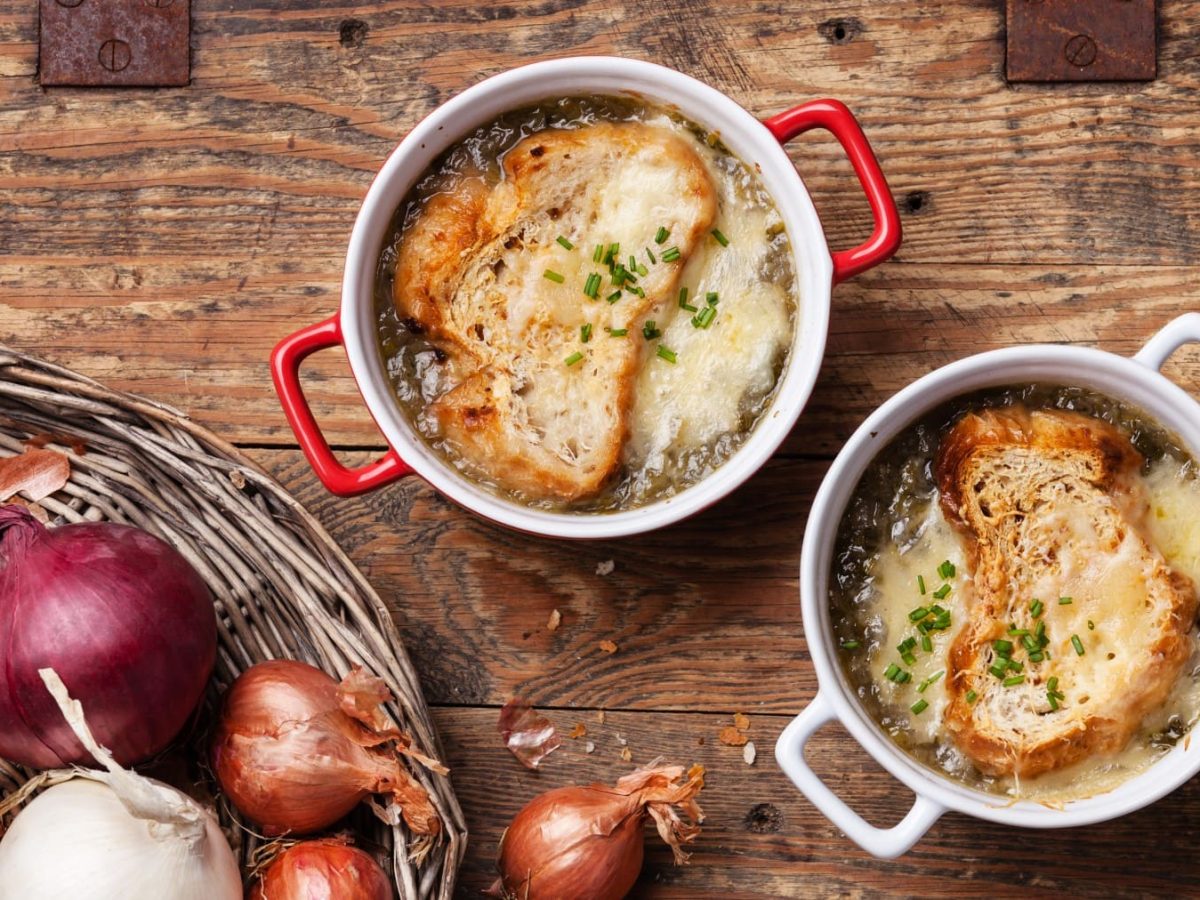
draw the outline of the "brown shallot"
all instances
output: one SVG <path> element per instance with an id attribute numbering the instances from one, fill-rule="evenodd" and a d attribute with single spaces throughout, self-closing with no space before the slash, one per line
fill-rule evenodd
<path id="1" fill-rule="evenodd" d="M 446 767 L 412 747 L 412 739 L 393 725 L 380 706 L 391 697 L 383 682 L 357 667 L 339 684 L 320 669 L 292 660 L 274 660 L 253 666 L 236 679 L 225 696 L 214 740 L 214 769 L 222 788 L 238 809 L 271 836 L 308 833 L 331 825 L 372 794 L 385 794 L 392 800 L 389 807 L 371 806 L 386 821 L 398 821 L 398 815 L 418 839 L 411 851 L 417 856 L 429 848 L 431 838 L 440 832 L 440 820 L 429 796 L 405 766 L 404 756 L 442 775 Z"/>
<path id="2" fill-rule="evenodd" d="M 336 837 L 301 842 L 288 847 L 272 860 L 249 896 L 249 900 L 362 900 L 393 900 L 394 894 L 391 881 L 374 858 L 362 850 L 351 847 L 346 839 Z"/>
<path id="3" fill-rule="evenodd" d="M 662 839 L 672 848 L 677 865 L 688 859 L 681 846 L 696 839 L 704 816 L 695 798 L 703 786 L 704 769 L 697 765 L 685 773 L 683 767 L 659 765 L 655 762 L 620 779 L 613 788 L 602 784 L 558 788 L 538 796 L 517 814 L 502 838 L 498 865 L 500 877 L 491 889 L 492 895 L 510 900 L 559 900 L 568 896 L 577 900 L 620 900 L 632 888 L 640 872 L 644 854 L 643 822 L 652 818 Z M 680 808 L 690 821 L 685 822 L 676 808 Z"/>

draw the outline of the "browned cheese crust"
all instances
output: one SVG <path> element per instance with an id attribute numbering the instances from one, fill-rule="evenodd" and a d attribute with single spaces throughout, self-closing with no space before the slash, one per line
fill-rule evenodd
<path id="1" fill-rule="evenodd" d="M 1171 569 L 1150 541 L 1146 527 L 1148 504 L 1140 473 L 1143 460 L 1124 433 L 1106 422 L 1067 411 L 1030 411 L 1020 405 L 965 415 L 943 438 L 934 466 L 943 510 L 965 540 L 972 581 L 966 593 L 967 620 L 950 648 L 947 669 L 948 705 L 943 722 L 959 748 L 985 773 L 1028 777 L 1123 749 L 1147 715 L 1166 700 L 1192 650 L 1189 632 L 1196 616 L 1196 589 L 1189 579 Z M 1019 646 L 1009 627 L 1034 630 L 1040 620 L 1047 626 L 1049 661 L 1024 666 L 1025 683 L 1007 688 L 988 670 L 996 658 L 992 642 L 1004 638 Z M 1046 695 L 1048 678 L 1058 676 L 1062 701 L 1055 710 Z M 1035 619 L 1030 608 L 1035 598 L 1043 601 L 1044 613 Z M 1078 634 L 1087 651 L 1081 657 L 1070 642 Z M 1070 605 L 1057 603 L 1061 591 L 1074 592 Z"/>
<path id="2" fill-rule="evenodd" d="M 501 181 L 491 186 L 476 178 L 430 200 L 405 233 L 398 249 L 394 299 L 398 312 L 447 355 L 452 387 L 431 404 L 442 437 L 476 477 L 534 499 L 573 500 L 598 494 L 620 468 L 634 380 L 646 350 L 641 327 L 675 298 L 680 271 L 716 216 L 716 192 L 704 164 L 691 144 L 668 130 L 639 123 L 602 123 L 575 130 L 549 130 L 525 138 L 504 156 Z M 611 305 L 604 298 L 613 290 L 606 267 L 592 262 L 592 248 L 597 243 L 621 242 L 623 258 L 650 245 L 659 226 L 670 229 L 668 246 L 679 247 L 679 259 L 655 265 L 637 281 L 645 297 L 627 291 Z M 600 297 L 590 300 L 581 290 L 591 271 L 604 275 Z M 586 321 L 594 326 L 589 343 L 582 343 L 579 326 Z M 577 245 L 569 252 L 554 242 L 562 234 Z M 544 277 L 547 269 L 566 277 L 562 285 Z M 605 329 L 628 329 L 626 338 L 611 338 Z M 564 361 L 578 351 L 585 357 L 570 367 Z"/>

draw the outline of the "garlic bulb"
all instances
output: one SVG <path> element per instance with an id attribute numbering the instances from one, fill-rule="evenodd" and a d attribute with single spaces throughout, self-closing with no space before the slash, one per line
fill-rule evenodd
<path id="1" fill-rule="evenodd" d="M 242 884 L 237 862 L 214 817 L 189 797 L 171 787 L 121 768 L 93 739 L 83 719 L 81 706 L 67 695 L 66 688 L 51 669 L 40 672 L 80 740 L 108 771 L 76 770 L 60 774 L 65 780 L 46 789 L 21 811 L 0 842 L 0 900 L 242 900 Z"/>

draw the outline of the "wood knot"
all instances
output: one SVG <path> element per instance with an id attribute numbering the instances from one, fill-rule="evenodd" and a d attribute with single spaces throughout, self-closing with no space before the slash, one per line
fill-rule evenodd
<path id="1" fill-rule="evenodd" d="M 784 823 L 783 813 L 771 803 L 761 803 L 752 807 L 746 815 L 744 820 L 745 828 L 752 833 L 761 834 L 776 833 L 782 830 Z"/>
<path id="2" fill-rule="evenodd" d="M 865 29 L 861 20 L 853 17 L 847 17 L 828 20 L 818 25 L 818 33 L 831 43 L 839 45 L 849 43 L 862 34 Z"/>
<path id="3" fill-rule="evenodd" d="M 930 193 L 923 191 L 914 191 L 906 194 L 902 201 L 902 205 L 906 213 L 913 215 L 919 215 L 928 211 L 930 206 Z"/>
<path id="4" fill-rule="evenodd" d="M 359 48 L 364 45 L 369 29 L 367 23 L 361 20 L 352 18 L 343 20 L 339 27 L 339 39 L 341 46 L 348 48 Z"/>

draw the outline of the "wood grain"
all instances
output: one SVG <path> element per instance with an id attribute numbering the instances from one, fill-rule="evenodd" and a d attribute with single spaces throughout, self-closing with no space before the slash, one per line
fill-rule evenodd
<path id="1" fill-rule="evenodd" d="M 1194 780 L 1150 808 L 1111 822 L 1083 828 L 1046 831 L 1001 828 L 954 812 L 943 817 L 910 853 L 896 861 L 876 860 L 854 846 L 801 796 L 772 761 L 773 745 L 788 718 L 751 714 L 749 732 L 758 754 L 754 767 L 744 763 L 741 749 L 721 745 L 716 737 L 730 716 L 656 713 L 607 713 L 602 726 L 591 711 L 552 711 L 547 714 L 564 735 L 579 721 L 588 728 L 587 738 L 566 741 L 534 774 L 519 767 L 494 732 L 498 711 L 444 707 L 434 710 L 456 789 L 466 811 L 473 842 L 462 878 L 463 896 L 474 896 L 494 878 L 493 864 L 500 835 L 512 816 L 538 793 L 563 784 L 609 782 L 660 755 L 669 762 L 704 764 L 707 784 L 699 797 L 708 820 L 688 866 L 677 869 L 656 836 L 647 831 L 647 864 L 634 897 L 677 898 L 720 897 L 1025 897 L 1032 896 L 1133 897 L 1193 895 L 1200 876 L 1200 864 L 1189 850 L 1200 837 L 1200 782 Z M 913 797 L 835 725 L 821 730 L 809 745 L 808 758 L 816 771 L 854 809 L 881 828 L 897 823 Z M 621 761 L 619 735 L 633 752 L 633 763 Z M 582 744 L 591 739 L 596 749 L 589 755 Z"/>

